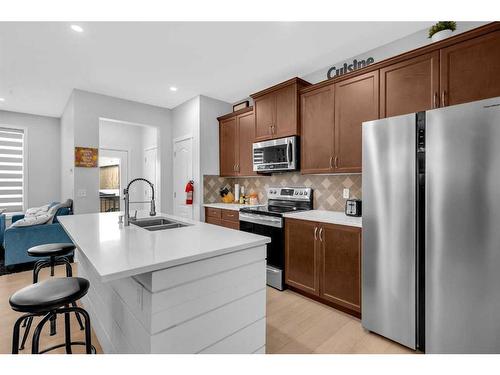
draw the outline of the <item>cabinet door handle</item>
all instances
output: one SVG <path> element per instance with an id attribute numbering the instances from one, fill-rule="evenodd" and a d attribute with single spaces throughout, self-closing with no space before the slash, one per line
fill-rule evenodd
<path id="1" fill-rule="evenodd" d="M 323 233 L 323 227 L 321 227 L 319 233 L 319 238 L 322 243 L 323 241 L 323 235 L 322 237 Z"/>
<path id="2" fill-rule="evenodd" d="M 314 229 L 314 239 L 316 242 L 317 238 L 317 232 L 318 228 L 316 226 Z"/>
<path id="3" fill-rule="evenodd" d="M 444 90 L 442 91 L 441 100 L 441 106 L 444 106 L 442 107 L 446 106 L 446 90 Z"/>
<path id="4" fill-rule="evenodd" d="M 338 167 L 338 156 L 335 156 L 334 161 L 334 166 L 336 170 Z"/>
<path id="5" fill-rule="evenodd" d="M 436 92 L 434 93 L 433 102 L 433 108 L 438 108 L 438 93 Z"/>
<path id="6" fill-rule="evenodd" d="M 333 163 L 332 165 L 333 160 L 333 156 L 330 156 L 329 161 L 329 168 L 332 169 L 333 169 Z"/>

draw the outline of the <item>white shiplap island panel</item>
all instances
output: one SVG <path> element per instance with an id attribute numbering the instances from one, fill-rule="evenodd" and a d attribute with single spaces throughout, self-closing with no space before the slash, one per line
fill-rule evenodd
<path id="1" fill-rule="evenodd" d="M 62 225 L 78 247 L 79 275 L 90 280 L 91 285 L 88 295 L 82 299 L 84 306 L 90 313 L 93 327 L 105 353 L 265 353 L 266 271 L 266 244 L 269 238 L 161 214 L 157 215 L 190 223 L 188 227 L 152 232 L 134 226 L 126 227 L 118 226 L 118 213 L 75 215 L 62 220 Z M 130 259 L 117 259 L 114 265 L 104 265 L 116 256 Z M 189 239 L 182 241 L 179 233 L 187 229 L 183 234 Z M 105 230 L 104 241 L 95 241 Z M 138 238 L 145 241 L 141 248 L 138 244 Z M 193 237 L 203 235 L 205 239 Z M 143 257 L 136 256 L 143 251 Z"/>

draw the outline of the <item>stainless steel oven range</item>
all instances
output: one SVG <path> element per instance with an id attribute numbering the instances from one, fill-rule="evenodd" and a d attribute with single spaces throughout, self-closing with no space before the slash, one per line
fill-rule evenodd
<path id="1" fill-rule="evenodd" d="M 284 290 L 284 266 L 285 262 L 284 229 L 284 221 L 283 214 L 289 212 L 303 210 L 311 210 L 313 207 L 313 191 L 311 188 L 299 187 L 273 187 L 267 189 L 268 205 L 259 207 L 240 209 L 239 217 L 240 221 L 240 230 L 270 237 L 272 242 L 267 245 L 267 284 L 277 289 Z"/>

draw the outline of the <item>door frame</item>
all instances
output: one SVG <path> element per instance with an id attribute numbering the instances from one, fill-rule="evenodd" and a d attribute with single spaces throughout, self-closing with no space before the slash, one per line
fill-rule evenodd
<path id="1" fill-rule="evenodd" d="M 126 153 L 126 181 L 128 181 L 129 177 L 129 173 L 130 155 L 129 150 L 120 149 L 104 148 L 99 147 L 98 158 L 98 166 L 99 164 L 99 157 L 101 157 L 101 151 L 122 152 Z M 122 165 L 120 165 L 120 174 L 119 203 L 119 210 L 122 211 L 122 203 L 123 193 L 124 186 L 121 186 L 121 182 L 122 176 L 121 171 Z M 99 212 L 100 210 L 100 201 L 99 203 Z M 99 185 L 100 183 L 100 177 L 99 179 Z M 99 188 L 98 191 L 100 190 Z"/>
<path id="2" fill-rule="evenodd" d="M 145 154 L 147 151 L 156 150 L 156 159 L 155 176 L 155 180 L 153 183 L 155 187 L 155 201 L 157 209 L 159 207 L 161 212 L 161 178 L 160 173 L 161 165 L 161 161 L 159 157 L 159 148 L 157 144 L 156 146 L 144 148 L 143 151 L 143 155 L 141 156 L 145 157 Z M 144 173 L 144 168 L 143 171 Z"/>
<path id="3" fill-rule="evenodd" d="M 191 133 L 187 133 L 187 134 L 177 137 L 172 140 L 172 196 L 172 211 L 174 215 L 175 213 L 175 202 L 176 196 L 174 195 L 175 193 L 175 186 L 174 171 L 175 165 L 174 167 L 175 159 L 175 145 L 180 142 L 190 139 L 191 141 L 191 145 L 193 148 L 193 143 L 194 137 Z M 193 156 L 191 159 L 191 167 L 193 175 L 191 178 L 194 179 L 194 165 Z M 192 205 L 193 213 L 191 218 L 195 219 L 194 210 L 194 205 Z"/>

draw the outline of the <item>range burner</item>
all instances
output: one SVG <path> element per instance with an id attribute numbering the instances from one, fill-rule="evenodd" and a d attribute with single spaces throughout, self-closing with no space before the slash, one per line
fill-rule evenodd
<path id="1" fill-rule="evenodd" d="M 312 189 L 308 188 L 304 188 L 269 188 L 267 191 L 268 205 L 264 206 L 240 209 L 240 212 L 245 213 L 281 217 L 285 213 L 295 211 L 309 210 L 312 209 Z"/>

